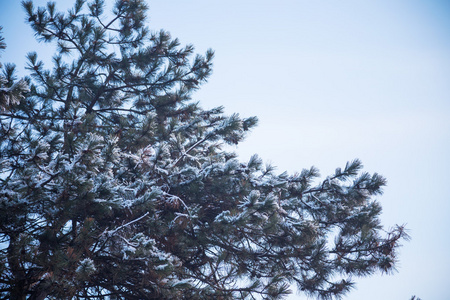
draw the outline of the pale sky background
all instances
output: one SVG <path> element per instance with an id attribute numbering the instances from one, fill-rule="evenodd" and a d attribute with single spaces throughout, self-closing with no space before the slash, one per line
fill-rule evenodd
<path id="1" fill-rule="evenodd" d="M 324 177 L 354 158 L 361 158 L 367 171 L 380 173 L 389 179 L 384 195 L 378 198 L 384 208 L 382 220 L 386 227 L 406 223 L 412 239 L 401 248 L 397 274 L 386 276 L 378 275 L 358 280 L 356 288 L 344 300 L 408 300 L 414 294 L 425 300 L 450 300 L 450 233 L 450 182 L 449 178 L 450 166 L 450 1 L 426 0 L 296 0 L 222 1 L 200 0 L 149 0 L 150 14 L 149 26 L 154 30 L 167 29 L 184 44 L 192 43 L 201 54 L 209 47 L 216 51 L 214 72 L 208 83 L 194 96 L 206 108 L 224 105 L 228 114 L 237 112 L 246 117 L 256 115 L 261 123 L 236 150 L 245 161 L 254 153 L 277 166 L 279 171 L 293 172 L 316 165 Z M 31 31 L 24 23 L 25 16 L 19 1 L 0 0 L 0 21 L 8 47 L 1 57 L 1 62 L 15 62 L 23 70 L 26 52 L 38 49 Z M 59 1 L 58 7 L 63 8 L 74 1 Z M 294 295 L 288 299 L 307 299 L 302 295 Z M 39 58 L 52 55 L 44 52 Z M 41 6 L 46 1 L 34 1 Z"/>

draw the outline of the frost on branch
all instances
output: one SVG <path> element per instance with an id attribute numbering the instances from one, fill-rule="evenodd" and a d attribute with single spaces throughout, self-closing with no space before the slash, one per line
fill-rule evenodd
<path id="1" fill-rule="evenodd" d="M 94 274 L 97 270 L 93 261 L 89 258 L 86 258 L 81 261 L 80 261 L 79 265 L 76 270 L 77 275 L 81 278 L 86 279 L 88 279 L 90 275 Z"/>

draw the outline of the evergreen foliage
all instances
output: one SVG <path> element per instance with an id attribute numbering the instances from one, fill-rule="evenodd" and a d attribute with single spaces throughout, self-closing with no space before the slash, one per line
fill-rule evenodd
<path id="1" fill-rule="evenodd" d="M 29 91 L 27 83 L 23 80 L 17 80 L 14 76 L 15 66 L 12 64 L 6 64 L 3 70 L 3 74 L 0 74 L 0 110 L 3 110 L 10 105 L 17 104 L 23 96 L 23 92 L 24 93 Z M 0 25 L 0 52 L 6 48 L 6 44 L 2 35 L 1 34 L 2 28 Z M 0 62 L 0 68 L 2 68 L 2 64 Z"/>
<path id="2" fill-rule="evenodd" d="M 144 0 L 117 0 L 111 19 L 106 19 L 103 0 L 77 0 L 73 8 L 66 13 L 58 12 L 53 3 L 35 9 L 31 1 L 22 2 L 29 22 L 39 40 L 57 44 L 52 69 L 46 69 L 35 53 L 28 53 L 29 79 L 16 80 L 13 65 L 6 64 L 1 78 L 0 145 L 0 295 L 3 299 L 251 299 L 261 296 L 266 299 L 278 299 L 289 293 L 292 284 L 308 295 L 322 299 L 339 298 L 353 287 L 352 277 L 371 275 L 376 271 L 389 272 L 394 269 L 399 242 L 407 236 L 402 225 L 385 232 L 379 221 L 381 206 L 375 199 L 386 182 L 381 175 L 361 172 L 362 163 L 356 159 L 319 183 L 318 169 L 310 168 L 293 175 L 277 174 L 256 155 L 247 162 L 238 161 L 235 154 L 225 150 L 224 145 L 238 144 L 257 123 L 256 117 L 225 116 L 221 107 L 205 111 L 190 97 L 211 74 L 213 52 L 195 56 L 192 45 L 183 47 L 165 31 L 151 32 L 146 27 L 146 6 Z"/>

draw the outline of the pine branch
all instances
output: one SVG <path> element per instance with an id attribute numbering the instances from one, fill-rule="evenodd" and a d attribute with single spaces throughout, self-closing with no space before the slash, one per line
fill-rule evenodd
<path id="1" fill-rule="evenodd" d="M 113 230 L 106 230 L 101 234 L 104 235 L 111 236 L 113 235 L 120 230 L 132 224 L 141 220 L 149 215 L 149 212 L 146 213 L 140 217 L 120 226 Z"/>

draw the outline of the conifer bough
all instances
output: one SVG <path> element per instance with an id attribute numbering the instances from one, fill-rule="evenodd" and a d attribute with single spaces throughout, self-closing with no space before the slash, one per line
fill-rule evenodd
<path id="1" fill-rule="evenodd" d="M 256 299 L 279 299 L 288 294 L 295 285 L 300 292 L 322 299 L 338 299 L 354 286 L 351 278 L 394 270 L 399 242 L 407 237 L 402 225 L 385 232 L 379 222 L 381 207 L 374 197 L 380 194 L 386 180 L 378 174 L 370 175 L 361 171 L 361 162 L 356 159 L 321 182 L 316 168 L 306 169 L 296 174 L 277 174 L 256 155 L 247 162 L 237 161 L 236 154 L 223 150 L 225 144 L 238 144 L 257 123 L 256 117 L 225 116 L 221 107 L 205 111 L 190 97 L 211 74 L 213 52 L 195 56 L 192 45 L 183 47 L 165 31 L 151 32 L 145 26 L 147 5 L 141 0 L 116 1 L 112 14 L 104 14 L 104 1 L 98 0 L 88 2 L 80 0 L 67 13 L 57 11 L 54 2 L 35 9 L 31 1 L 22 2 L 29 22 L 39 40 L 57 44 L 52 69 L 47 69 L 35 53 L 28 53 L 29 78 L 16 80 L 13 64 L 6 64 L 1 79 L 0 148 L 0 296 L 4 299 Z"/>

